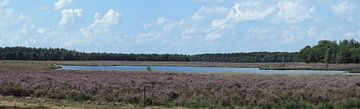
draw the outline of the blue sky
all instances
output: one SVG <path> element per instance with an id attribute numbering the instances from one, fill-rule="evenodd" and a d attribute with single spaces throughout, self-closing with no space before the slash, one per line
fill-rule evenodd
<path id="1" fill-rule="evenodd" d="M 306 45 L 314 45 L 320 40 L 339 40 L 353 38 L 360 41 L 360 1 L 356 0 L 100 0 L 4 0 L 0 0 L 0 46 L 54 47 L 58 47 L 81 51 L 94 52 L 137 53 L 179 53 L 184 54 L 238 52 L 271 51 L 297 51 Z"/>

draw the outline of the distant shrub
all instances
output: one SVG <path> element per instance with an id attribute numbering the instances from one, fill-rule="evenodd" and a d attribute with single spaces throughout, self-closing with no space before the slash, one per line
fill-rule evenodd
<path id="1" fill-rule="evenodd" d="M 151 67 L 147 67 L 146 70 L 148 72 L 152 72 L 152 68 Z"/>

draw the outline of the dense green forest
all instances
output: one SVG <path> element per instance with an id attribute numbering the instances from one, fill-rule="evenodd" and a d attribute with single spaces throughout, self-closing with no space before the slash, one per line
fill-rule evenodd
<path id="1" fill-rule="evenodd" d="M 302 61 L 310 63 L 360 63 L 360 43 L 357 41 L 353 39 L 350 40 L 343 40 L 338 42 L 338 44 L 336 41 L 320 40 L 318 44 L 313 46 L 314 47 L 308 46 L 307 46 L 299 51 L 299 59 Z"/>
<path id="2" fill-rule="evenodd" d="M 92 53 L 80 52 L 72 50 L 68 50 L 60 48 L 38 48 L 16 47 L 0 47 L 0 59 L 3 60 L 105 60 L 128 61 L 185 61 L 192 62 L 196 61 L 201 62 L 293 62 L 297 61 L 297 53 L 289 52 L 264 52 L 242 53 L 233 53 L 211 54 L 188 55 L 174 54 L 132 54 L 110 53 Z"/>
<path id="3" fill-rule="evenodd" d="M 126 61 L 174 61 L 197 62 L 297 62 L 320 63 L 360 63 L 360 43 L 353 39 L 349 40 L 344 40 L 337 42 L 336 41 L 322 40 L 316 45 L 312 46 L 307 46 L 300 50 L 300 52 L 262 52 L 240 53 L 228 53 L 206 54 L 191 55 L 175 54 L 133 54 L 111 53 L 91 53 L 81 52 L 59 48 L 40 48 L 18 47 L 0 47 L 0 59 L 3 60 L 103 60 Z"/>

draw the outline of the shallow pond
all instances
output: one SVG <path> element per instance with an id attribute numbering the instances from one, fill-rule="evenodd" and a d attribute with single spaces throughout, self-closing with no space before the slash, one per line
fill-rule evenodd
<path id="1" fill-rule="evenodd" d="M 171 66 L 61 66 L 63 71 L 64 70 L 82 70 L 103 71 L 130 71 L 141 72 L 145 71 L 150 67 L 153 73 L 154 72 L 164 72 L 185 73 L 198 73 L 202 74 L 213 73 L 235 73 L 254 74 L 325 74 L 334 75 L 341 74 L 350 75 L 354 75 L 356 74 L 349 73 L 346 71 L 333 71 L 313 70 L 261 70 L 258 68 L 240 68 L 220 67 L 191 67 Z"/>

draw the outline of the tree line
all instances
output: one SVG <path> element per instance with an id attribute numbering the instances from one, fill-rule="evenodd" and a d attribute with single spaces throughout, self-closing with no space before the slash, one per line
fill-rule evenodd
<path id="1" fill-rule="evenodd" d="M 62 48 L 41 48 L 19 47 L 0 47 L 0 59 L 3 60 L 56 60 L 60 61 L 65 60 L 101 60 L 124 61 L 173 61 L 196 62 L 296 62 L 319 63 L 360 63 L 360 43 L 354 39 L 337 41 L 321 40 L 317 45 L 311 46 L 306 46 L 298 52 L 261 52 L 239 53 L 225 53 L 203 54 L 192 55 L 176 54 L 134 54 L 112 53 L 94 53 L 80 52 L 73 50 L 69 50 Z"/>
<path id="2" fill-rule="evenodd" d="M 125 61 L 174 61 L 197 62 L 294 62 L 298 60 L 296 52 L 263 52 L 241 53 L 229 53 L 207 54 L 190 55 L 178 54 L 134 54 L 112 53 L 92 53 L 80 52 L 73 50 L 69 50 L 62 48 L 40 48 L 18 47 L 0 47 L 0 59 L 3 60 L 56 60 L 60 61 L 65 60 L 102 60 Z"/>
<path id="3" fill-rule="evenodd" d="M 348 40 L 346 39 L 347 40 L 342 40 L 337 43 L 336 41 L 322 40 L 316 45 L 312 46 L 306 46 L 305 48 L 301 49 L 299 53 L 299 57 L 300 61 L 311 63 L 360 63 L 360 43 L 357 41 L 353 39 Z"/>

